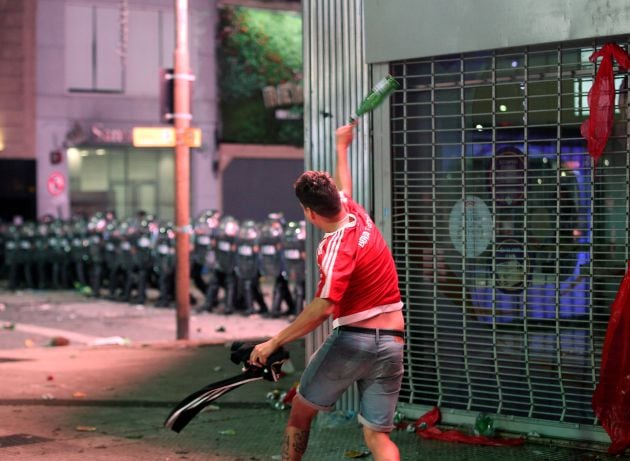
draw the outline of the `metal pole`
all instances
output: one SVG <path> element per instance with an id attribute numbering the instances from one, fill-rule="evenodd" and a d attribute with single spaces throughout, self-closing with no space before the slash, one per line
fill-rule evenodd
<path id="1" fill-rule="evenodd" d="M 176 238 L 176 299 L 177 339 L 189 339 L 190 302 L 189 298 L 190 268 L 189 262 L 190 224 L 189 208 L 190 200 L 190 153 L 189 148 L 184 141 L 184 132 L 189 128 L 192 116 L 190 110 L 190 85 L 192 78 L 189 67 L 188 32 L 188 0 L 175 0 L 175 23 L 176 43 L 174 57 L 174 123 L 176 134 L 175 159 L 175 208 L 177 233 Z"/>

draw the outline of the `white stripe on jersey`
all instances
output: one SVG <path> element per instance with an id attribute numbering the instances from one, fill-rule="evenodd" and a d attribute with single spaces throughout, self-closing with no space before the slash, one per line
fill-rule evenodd
<path id="1" fill-rule="evenodd" d="M 333 279 L 334 266 L 344 231 L 343 227 L 331 237 L 326 254 L 322 263 L 322 270 L 326 280 L 319 297 L 324 298 L 329 297 L 330 291 L 330 286 Z"/>

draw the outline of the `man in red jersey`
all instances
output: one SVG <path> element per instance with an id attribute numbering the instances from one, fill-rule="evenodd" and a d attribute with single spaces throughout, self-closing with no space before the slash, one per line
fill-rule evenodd
<path id="1" fill-rule="evenodd" d="M 352 142 L 354 124 L 341 126 L 336 133 L 337 166 L 334 180 L 327 172 L 305 171 L 293 185 L 307 220 L 325 233 L 317 252 L 320 279 L 314 299 L 292 323 L 271 339 L 256 346 L 250 357 L 251 364 L 264 364 L 271 353 L 284 344 L 302 337 L 322 324 L 329 316 L 333 316 L 333 331 L 312 358 L 302 376 L 285 431 L 282 452 L 282 460 L 301 460 L 306 450 L 311 422 L 318 411 L 329 411 L 347 388 L 357 381 L 360 397 L 359 421 L 363 426 L 364 439 L 375 461 L 398 461 L 400 457 L 398 448 L 389 436 L 394 427 L 393 419 L 403 373 L 404 321 L 396 269 L 391 253 L 382 236 L 365 210 L 351 199 L 352 183 L 347 156 L 348 146 Z"/>

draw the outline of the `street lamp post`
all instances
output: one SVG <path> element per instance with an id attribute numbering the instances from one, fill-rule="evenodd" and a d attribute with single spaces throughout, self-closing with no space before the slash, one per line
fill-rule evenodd
<path id="1" fill-rule="evenodd" d="M 188 0 L 175 0 L 175 25 L 176 41 L 174 55 L 174 125 L 176 134 L 175 157 L 175 208 L 177 233 L 176 238 L 176 301 L 177 339 L 189 339 L 190 303 L 190 270 L 189 253 L 191 228 L 190 223 L 190 150 L 184 139 L 184 134 L 190 126 L 192 117 L 190 107 L 190 88 L 191 82 L 194 78 L 189 67 L 188 30 Z"/>

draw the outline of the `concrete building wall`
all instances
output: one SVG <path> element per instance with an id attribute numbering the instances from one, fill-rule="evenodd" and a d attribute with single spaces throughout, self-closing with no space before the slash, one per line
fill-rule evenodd
<path id="1" fill-rule="evenodd" d="M 627 33 L 630 16 L 630 4 L 624 0 L 531 0 L 524 2 L 497 0 L 472 1 L 468 0 L 394 0 L 386 2 L 379 0 L 365 0 L 365 22 L 366 62 L 371 63 L 492 49 L 576 40 L 600 36 L 610 36 Z"/>
<path id="2" fill-rule="evenodd" d="M 33 134 L 35 118 L 34 92 L 35 66 L 34 60 L 36 0 L 12 1 L 2 0 L 0 4 L 0 159 L 35 159 L 35 152 Z"/>

